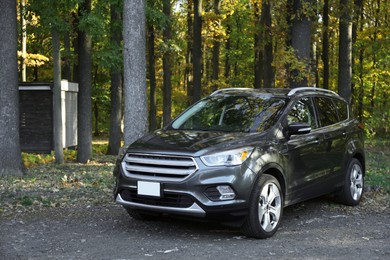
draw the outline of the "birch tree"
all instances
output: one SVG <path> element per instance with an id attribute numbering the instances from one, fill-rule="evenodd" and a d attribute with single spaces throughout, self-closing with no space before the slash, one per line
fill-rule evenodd
<path id="1" fill-rule="evenodd" d="M 124 136 L 125 146 L 127 146 L 146 133 L 147 129 L 147 121 L 148 117 L 147 112 L 146 81 L 146 60 L 145 45 L 146 41 L 145 36 L 145 0 L 135 1 L 124 0 L 123 19 L 124 60 Z"/>
<path id="2" fill-rule="evenodd" d="M 0 104 L 0 176 L 12 175 L 19 176 L 23 176 L 19 132 L 19 114 L 18 81 L 17 46 L 17 33 L 16 10 L 16 2 L 12 0 L 2 0 L 0 3 L 0 10 L 2 10 L 0 17 Z"/>

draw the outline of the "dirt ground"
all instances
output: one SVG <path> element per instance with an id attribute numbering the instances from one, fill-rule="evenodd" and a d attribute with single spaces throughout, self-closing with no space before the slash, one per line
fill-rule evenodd
<path id="1" fill-rule="evenodd" d="M 0 259 L 175 259 L 328 259 L 390 259 L 390 220 L 389 195 L 371 193 L 366 193 L 362 204 L 357 207 L 348 207 L 337 204 L 325 197 L 285 208 L 281 227 L 273 238 L 265 240 L 259 240 L 248 238 L 242 235 L 239 229 L 222 226 L 217 223 L 202 223 L 185 220 L 180 220 L 167 216 L 155 221 L 142 222 L 131 219 L 123 208 L 112 203 L 95 206 L 52 208 L 30 213 L 16 213 L 10 216 L 0 218 Z"/>

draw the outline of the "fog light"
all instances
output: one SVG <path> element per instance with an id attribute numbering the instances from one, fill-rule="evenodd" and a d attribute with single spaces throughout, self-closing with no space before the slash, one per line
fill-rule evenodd
<path id="1" fill-rule="evenodd" d="M 234 199 L 236 195 L 234 191 L 230 186 L 226 185 L 220 185 L 222 186 L 217 186 L 216 188 L 220 194 L 219 200 L 230 200 Z"/>

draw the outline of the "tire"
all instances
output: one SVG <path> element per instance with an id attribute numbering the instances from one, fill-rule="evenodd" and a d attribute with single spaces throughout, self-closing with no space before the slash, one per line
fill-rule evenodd
<path id="1" fill-rule="evenodd" d="M 350 206 L 354 206 L 358 205 L 362 197 L 364 186 L 364 173 L 363 168 L 359 160 L 353 158 L 348 165 L 343 188 L 339 195 L 339 201 L 344 204 Z"/>
<path id="2" fill-rule="evenodd" d="M 280 224 L 283 212 L 283 197 L 280 185 L 276 178 L 270 175 L 262 174 L 253 189 L 251 195 L 248 214 L 242 227 L 242 231 L 246 236 L 251 237 L 264 239 L 273 236 Z"/>
<path id="3" fill-rule="evenodd" d="M 157 219 L 160 215 L 161 214 L 155 213 L 146 213 L 142 211 L 136 210 L 138 209 L 134 209 L 127 207 L 125 207 L 126 210 L 130 217 L 136 220 L 147 221 L 149 221 Z"/>

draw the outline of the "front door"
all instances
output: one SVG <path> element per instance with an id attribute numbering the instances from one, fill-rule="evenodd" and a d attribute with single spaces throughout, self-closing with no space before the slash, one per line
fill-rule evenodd
<path id="1" fill-rule="evenodd" d="M 299 201 L 304 198 L 313 197 L 318 196 L 322 191 L 318 189 L 319 183 L 327 172 L 326 170 L 329 166 L 322 156 L 325 150 L 324 137 L 324 133 L 318 129 L 318 124 L 312 98 L 306 97 L 296 101 L 288 113 L 286 118 L 287 124 L 296 123 L 306 123 L 310 125 L 312 129 L 309 134 L 291 135 L 287 141 L 287 147 L 285 155 L 287 160 L 287 165 L 288 169 L 286 178 L 288 186 L 286 190 L 290 193 L 286 195 L 293 200 L 291 202 Z"/>

